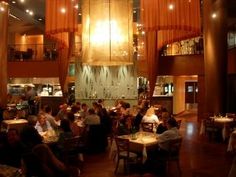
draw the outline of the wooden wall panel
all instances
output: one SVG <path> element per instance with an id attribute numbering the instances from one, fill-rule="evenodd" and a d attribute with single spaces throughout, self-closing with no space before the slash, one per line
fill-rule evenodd
<path id="1" fill-rule="evenodd" d="M 16 77 L 20 78 L 21 77 L 59 77 L 58 64 L 58 62 L 56 61 L 31 61 L 27 62 L 8 62 L 8 77 Z"/>

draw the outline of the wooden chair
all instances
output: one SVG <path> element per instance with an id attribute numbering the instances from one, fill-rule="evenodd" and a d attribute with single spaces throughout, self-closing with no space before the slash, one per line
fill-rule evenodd
<path id="1" fill-rule="evenodd" d="M 180 118 L 178 121 L 177 119 L 177 128 L 180 129 L 182 121 Z"/>
<path id="2" fill-rule="evenodd" d="M 180 164 L 179 159 L 180 161 L 179 155 L 180 157 L 180 150 L 182 142 L 182 137 L 178 138 L 170 140 L 169 139 L 168 146 L 168 153 L 166 158 L 167 166 L 167 173 L 169 170 L 168 171 L 169 165 L 170 162 L 175 162 L 177 166 L 179 172 L 179 176 L 181 176 L 181 171 Z"/>
<path id="3" fill-rule="evenodd" d="M 218 132 L 220 131 L 218 127 L 216 125 L 215 127 L 214 119 L 208 118 L 204 119 L 203 121 L 205 128 L 205 133 L 208 137 L 208 138 L 210 141 L 214 139 L 216 139 Z"/>
<path id="4" fill-rule="evenodd" d="M 153 125 L 153 123 L 143 122 L 142 124 L 141 122 L 141 127 L 143 131 L 148 132 L 153 132 L 154 123 Z"/>
<path id="5" fill-rule="evenodd" d="M 63 161 L 64 161 L 66 165 L 68 165 L 72 159 L 77 161 L 79 160 L 79 156 L 80 152 L 81 154 L 83 153 L 84 145 L 81 140 L 81 137 L 80 136 L 76 136 L 74 137 L 65 139 L 64 143 L 63 144 L 62 155 Z"/>
<path id="6" fill-rule="evenodd" d="M 129 163 L 137 161 L 137 154 L 136 154 L 132 152 L 130 152 L 129 145 L 129 140 L 127 139 L 125 139 L 117 137 L 115 138 L 117 149 L 117 161 L 115 171 L 116 174 L 119 166 L 119 163 L 122 158 L 124 162 L 124 171 L 127 172 L 125 171 L 129 172 L 129 167 L 128 169 Z"/>

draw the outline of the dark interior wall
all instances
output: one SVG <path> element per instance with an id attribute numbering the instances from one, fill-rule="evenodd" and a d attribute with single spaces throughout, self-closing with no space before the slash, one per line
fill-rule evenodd
<path id="1" fill-rule="evenodd" d="M 184 55 L 180 56 L 161 56 L 159 60 L 158 76 L 159 75 L 172 75 L 176 76 L 181 75 L 203 75 L 204 73 L 204 62 L 203 55 Z"/>
<path id="2" fill-rule="evenodd" d="M 227 112 L 234 113 L 236 113 L 236 74 L 230 74 L 232 75 L 228 75 L 227 90 Z"/>
<path id="3" fill-rule="evenodd" d="M 198 115 L 199 119 L 203 118 L 204 112 L 205 112 L 204 108 L 205 108 L 204 104 L 205 92 L 204 66 L 204 59 L 203 55 L 186 55 L 182 56 L 161 56 L 159 60 L 160 64 L 158 68 L 158 75 L 171 75 L 175 76 L 186 75 L 198 75 Z M 236 48 L 235 48 L 228 51 L 228 68 L 227 101 L 227 112 L 235 112 L 236 114 Z"/>

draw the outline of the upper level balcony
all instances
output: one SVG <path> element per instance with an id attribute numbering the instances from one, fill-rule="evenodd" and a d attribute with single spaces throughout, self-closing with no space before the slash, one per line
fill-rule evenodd
<path id="1" fill-rule="evenodd" d="M 57 59 L 58 55 L 58 51 L 55 45 L 56 44 L 11 44 L 9 45 L 8 46 L 8 61 L 12 62 L 16 61 L 54 61 Z"/>

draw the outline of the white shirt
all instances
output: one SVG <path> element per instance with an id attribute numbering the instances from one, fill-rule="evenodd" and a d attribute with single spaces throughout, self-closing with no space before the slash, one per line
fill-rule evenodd
<path id="1" fill-rule="evenodd" d="M 40 133 L 45 132 L 49 130 L 52 130 L 52 128 L 49 122 L 46 120 L 46 124 L 43 126 L 42 127 L 38 121 L 37 122 L 35 126 L 35 129 Z"/>
<path id="2" fill-rule="evenodd" d="M 142 119 L 142 122 L 149 123 L 153 123 L 153 132 L 156 132 L 156 129 L 159 123 L 159 121 L 158 117 L 154 114 L 150 116 L 144 115 Z"/>

